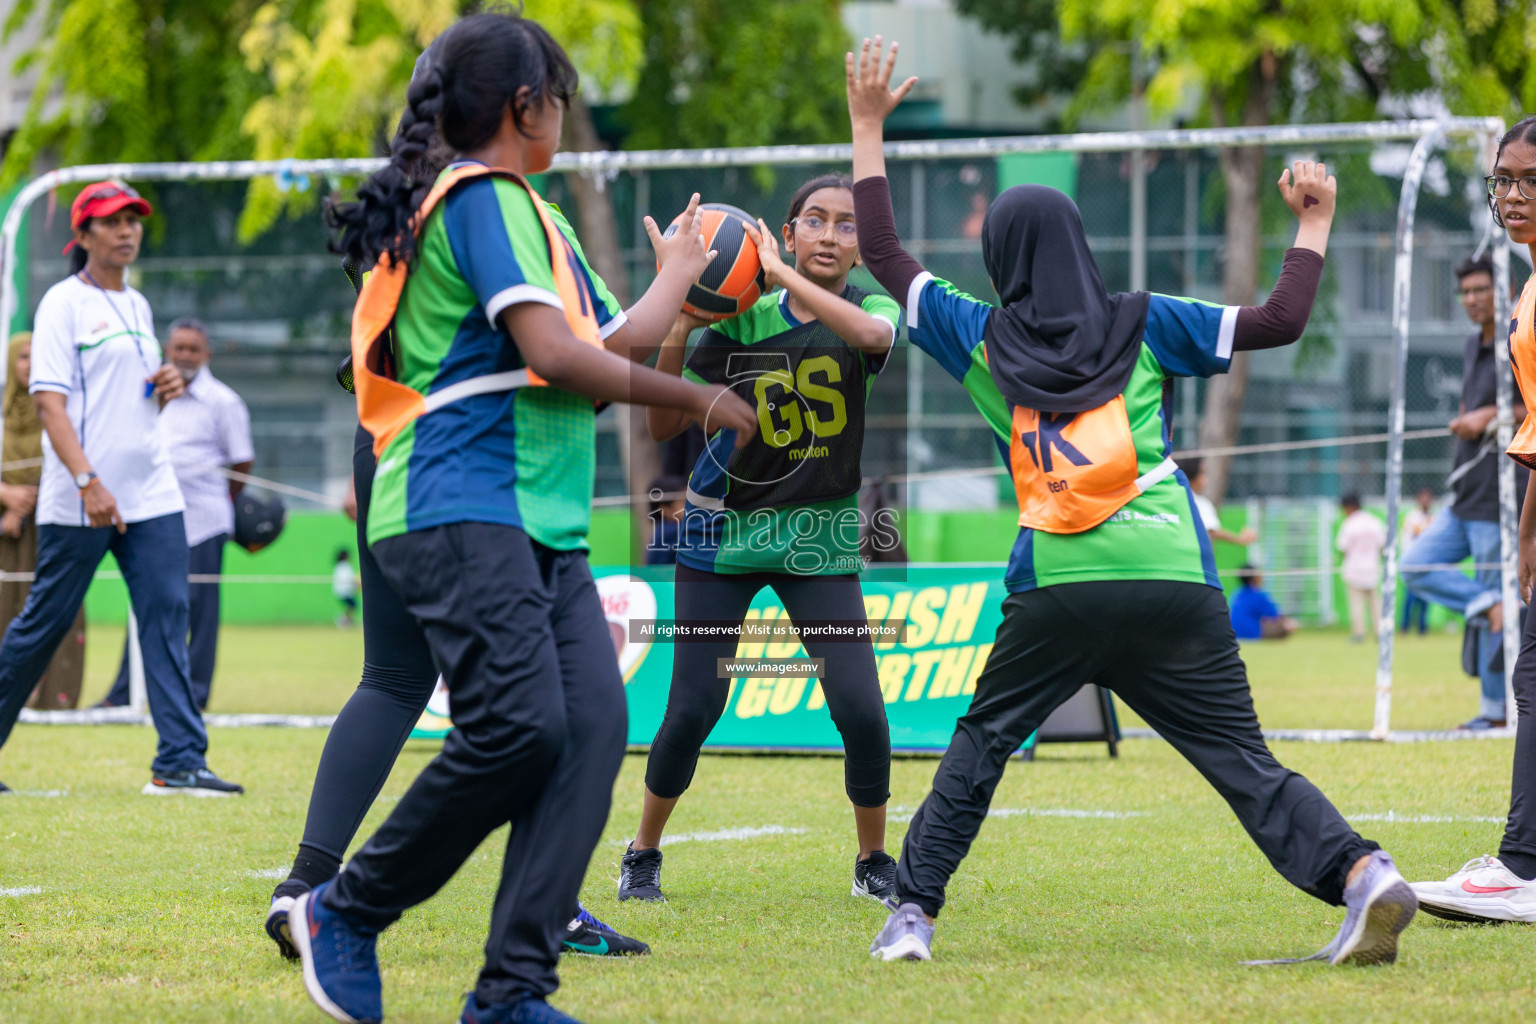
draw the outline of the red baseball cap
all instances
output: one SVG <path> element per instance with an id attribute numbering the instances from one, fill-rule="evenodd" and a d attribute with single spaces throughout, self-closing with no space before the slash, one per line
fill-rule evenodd
<path id="1" fill-rule="evenodd" d="M 88 218 L 109 216 L 125 208 L 131 208 L 142 216 L 153 215 L 152 206 L 131 187 L 121 181 L 103 181 L 86 186 L 77 196 L 71 205 L 70 220 L 71 228 L 77 231 Z M 75 246 L 76 242 L 72 239 L 62 252 L 67 253 Z"/>

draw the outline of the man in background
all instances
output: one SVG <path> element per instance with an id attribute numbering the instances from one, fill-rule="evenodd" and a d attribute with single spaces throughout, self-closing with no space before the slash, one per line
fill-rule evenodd
<path id="1" fill-rule="evenodd" d="M 1447 427 L 1455 439 L 1453 469 L 1447 481 L 1453 500 L 1404 554 L 1403 578 L 1410 592 L 1464 616 L 1476 633 L 1481 694 L 1479 714 L 1458 728 L 1477 730 L 1500 727 L 1506 724 L 1504 671 L 1493 666 L 1501 649 L 1503 621 L 1499 584 L 1500 549 L 1497 475 L 1500 458 L 1496 437 L 1496 379 L 1494 345 L 1498 332 L 1494 308 L 1494 278 L 1490 260 L 1469 258 L 1456 268 L 1461 302 L 1475 328 L 1466 340 L 1460 410 Z M 1415 566 L 1455 565 L 1470 556 L 1476 567 L 1472 578 L 1455 569 L 1414 569 Z M 1529 472 L 1517 467 L 1517 510 L 1523 500 Z M 1527 414 L 1511 379 L 1517 424 Z"/>
<path id="2" fill-rule="evenodd" d="M 1199 514 L 1210 538 L 1214 541 L 1220 541 L 1246 547 L 1258 539 L 1257 533 L 1250 527 L 1245 527 L 1237 534 L 1222 527 L 1216 505 L 1204 493 L 1206 482 L 1202 458 L 1188 458 L 1180 461 L 1179 465 L 1184 471 L 1189 482 Z"/>
<path id="3" fill-rule="evenodd" d="M 172 323 L 165 354 L 187 383 L 184 395 L 168 403 L 160 415 L 160 427 L 186 506 L 185 519 L 191 576 L 218 576 L 222 571 L 222 550 L 235 529 L 233 500 L 245 485 L 242 479 L 225 475 L 224 468 L 245 475 L 252 467 L 254 457 L 247 405 L 234 391 L 214 377 L 208 366 L 211 353 L 206 329 L 197 319 L 183 318 Z M 216 582 L 192 582 L 189 587 L 189 657 L 193 695 L 200 710 L 207 707 L 215 664 L 220 614 L 220 585 Z M 127 644 L 118 678 L 102 706 L 126 705 L 129 700 Z"/>

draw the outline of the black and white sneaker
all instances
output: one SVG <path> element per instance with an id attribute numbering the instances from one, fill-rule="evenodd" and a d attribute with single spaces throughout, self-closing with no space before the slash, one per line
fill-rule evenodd
<path id="1" fill-rule="evenodd" d="M 897 861 L 883 851 L 873 851 L 867 860 L 856 860 L 851 895 L 869 897 L 884 902 L 896 895 Z"/>
<path id="2" fill-rule="evenodd" d="M 264 926 L 266 934 L 272 939 L 284 959 L 297 960 L 300 956 L 290 933 L 289 913 L 298 897 L 311 890 L 309 884 L 290 877 L 278 885 L 272 896 L 270 907 Z"/>
<path id="3" fill-rule="evenodd" d="M 221 779 L 209 769 L 205 768 L 176 772 L 156 772 L 140 792 L 144 795 L 184 795 L 196 797 L 226 797 L 244 794 L 243 786 Z"/>
<path id="4" fill-rule="evenodd" d="M 650 950 L 647 944 L 619 933 L 598 919 L 578 903 L 577 916 L 570 921 L 562 941 L 563 949 L 582 954 L 600 956 L 620 956 L 649 954 Z"/>
<path id="5" fill-rule="evenodd" d="M 2 782 L 0 782 L 0 794 L 8 793 L 12 790 Z"/>
<path id="6" fill-rule="evenodd" d="M 660 887 L 660 871 L 663 857 L 659 848 L 636 851 L 630 844 L 622 858 L 617 897 L 620 901 L 634 899 L 652 902 L 658 902 L 667 900 Z"/>

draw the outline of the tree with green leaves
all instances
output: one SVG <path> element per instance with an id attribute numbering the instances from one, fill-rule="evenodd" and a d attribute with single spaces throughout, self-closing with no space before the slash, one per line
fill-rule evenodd
<path id="1" fill-rule="evenodd" d="M 842 89 L 842 59 L 851 42 L 841 20 L 839 0 L 636 0 L 644 25 L 644 61 L 634 95 L 623 111 L 628 130 L 627 149 L 732 147 L 843 141 L 846 135 L 846 112 Z"/>
<path id="2" fill-rule="evenodd" d="M 1278 122 L 1352 120 L 1380 117 L 1382 99 L 1436 91 L 1455 113 L 1512 115 L 1536 105 L 1536 68 L 1529 59 L 1531 0 L 1121 0 L 954 0 L 957 10 L 1014 39 L 1014 56 L 1041 68 L 1021 99 L 1037 98 L 1058 82 L 1072 82 L 1068 121 L 1094 109 L 1118 106 L 1141 88 L 1154 113 L 1174 111 L 1195 99 L 1198 120 L 1209 125 L 1265 125 Z M 1225 252 L 1223 302 L 1248 305 L 1256 299 L 1260 264 L 1261 196 L 1268 183 L 1262 147 L 1228 148 L 1219 155 L 1225 191 Z M 1229 374 L 1211 380 L 1200 435 L 1201 447 L 1224 447 L 1236 440 L 1248 373 L 1248 355 L 1235 356 Z M 1227 488 L 1228 459 L 1207 461 L 1208 495 L 1217 501 Z M 1144 81 L 1132 82 L 1133 55 L 1147 71 Z"/>
<path id="3" fill-rule="evenodd" d="M 259 3 L 252 0 L 15 0 L 0 30 L 7 40 L 36 17 L 42 19 L 41 41 L 3 73 L 36 71 L 38 81 L 26 114 L 0 165 L 0 189 L 18 182 L 46 154 L 65 164 L 120 161 L 239 158 L 251 151 L 239 125 L 244 110 L 265 90 L 238 58 L 238 43 Z"/>

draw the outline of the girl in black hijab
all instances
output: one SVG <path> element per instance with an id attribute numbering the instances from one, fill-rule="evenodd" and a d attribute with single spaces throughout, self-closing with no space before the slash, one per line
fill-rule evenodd
<path id="1" fill-rule="evenodd" d="M 1108 294 L 1086 242 L 1077 206 L 1061 192 L 1037 186 L 1011 187 L 991 205 L 983 229 L 983 256 L 1002 305 L 997 308 L 935 278 L 899 246 L 884 169 L 881 126 L 916 79 L 889 90 L 896 47 L 882 63 L 879 40 L 846 59 L 854 145 L 855 217 L 866 264 L 883 287 L 906 302 L 910 339 L 962 383 L 993 430 L 1014 478 L 1021 528 L 1008 564 L 1003 620 L 967 713 L 961 717 L 929 794 L 910 824 L 898 869 L 897 906 L 870 949 L 882 959 L 926 959 L 947 883 L 975 839 L 1008 758 L 1054 709 L 1090 680 L 1112 689 L 1211 782 L 1276 869 L 1299 889 L 1348 911 L 1340 932 L 1316 958 L 1334 963 L 1389 963 L 1418 903 L 1387 854 L 1357 834 L 1315 786 L 1277 762 L 1263 740 L 1204 528 L 1186 478 L 1171 459 L 1168 389 L 1170 378 L 1225 373 L 1234 351 L 1288 344 L 1301 336 L 1315 295 L 1335 205 L 1336 183 L 1321 164 L 1299 161 L 1277 184 L 1300 224 L 1275 291 L 1262 307 L 1226 307 L 1147 293 Z"/>

